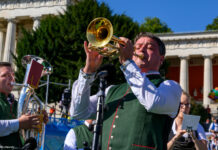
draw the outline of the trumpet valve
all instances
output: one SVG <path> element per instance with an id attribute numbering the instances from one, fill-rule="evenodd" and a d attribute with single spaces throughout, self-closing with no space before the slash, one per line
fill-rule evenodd
<path id="1" fill-rule="evenodd" d="M 38 123 L 36 131 L 40 133 L 41 135 L 43 126 L 43 121 L 44 115 L 43 114 L 39 114 L 39 125 Z"/>

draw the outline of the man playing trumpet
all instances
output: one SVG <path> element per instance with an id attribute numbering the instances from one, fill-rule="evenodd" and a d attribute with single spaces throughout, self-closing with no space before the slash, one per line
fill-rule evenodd
<path id="1" fill-rule="evenodd" d="M 15 101 L 13 96 L 11 92 L 13 88 L 12 82 L 15 82 L 14 73 L 14 72 L 10 63 L 6 62 L 0 62 L 0 146 L 13 146 L 18 148 L 23 146 L 23 143 L 20 135 L 19 134 L 19 129 L 37 129 L 38 124 L 40 123 L 40 119 L 38 115 L 28 115 L 30 114 L 22 115 L 20 118 L 16 119 L 17 115 L 17 101 Z M 44 119 L 43 117 L 45 124 L 48 120 L 48 116 L 46 112 L 44 110 L 43 115 L 44 113 Z"/>
<path id="2" fill-rule="evenodd" d="M 157 150 L 167 149 L 167 144 L 168 136 L 173 120 L 177 115 L 182 88 L 175 82 L 171 80 L 164 80 L 158 71 L 160 66 L 164 62 L 165 48 L 164 43 L 157 37 L 153 35 L 145 33 L 140 33 L 135 39 L 134 47 L 129 39 L 123 37 L 119 38 L 126 44 L 122 45 L 119 45 L 120 52 L 119 60 L 121 64 L 121 70 L 124 74 L 126 81 L 126 83 L 106 88 L 106 97 L 105 104 L 107 109 L 104 113 L 104 117 L 102 135 L 102 150 L 111 149 L 119 150 L 138 149 L 159 149 Z M 90 96 L 90 86 L 94 79 L 95 72 L 98 69 L 102 62 L 103 57 L 95 51 L 90 50 L 86 42 L 84 42 L 84 47 L 86 54 L 86 65 L 80 72 L 78 80 L 74 82 L 72 90 L 72 99 L 70 112 L 73 117 L 77 119 L 83 119 L 92 118 L 96 113 L 97 95 Z"/>

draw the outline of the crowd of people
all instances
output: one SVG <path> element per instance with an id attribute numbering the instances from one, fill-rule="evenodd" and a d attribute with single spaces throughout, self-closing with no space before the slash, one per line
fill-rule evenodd
<path id="1" fill-rule="evenodd" d="M 207 135 L 208 145 L 208 149 L 211 150 L 217 150 L 218 148 L 218 127 L 217 118 L 212 116 L 211 118 L 207 118 L 204 124 L 203 125 L 205 131 Z"/>
<path id="2" fill-rule="evenodd" d="M 192 131 L 182 130 L 183 115 L 190 113 L 190 95 L 182 89 L 178 83 L 172 80 L 166 80 L 159 74 L 159 69 L 163 62 L 166 51 L 164 43 L 155 35 L 148 33 L 141 33 L 136 36 L 133 44 L 128 38 L 120 37 L 123 43 L 117 45 L 119 49 L 119 56 L 120 68 L 124 75 L 126 82 L 118 85 L 110 85 L 106 87 L 104 95 L 105 99 L 104 115 L 101 133 L 101 149 L 104 150 L 126 150 L 130 149 L 135 150 L 145 149 L 168 150 L 180 149 L 183 150 L 187 149 L 206 150 L 209 144 L 203 127 L 199 124 L 196 131 Z M 99 93 L 91 96 L 91 85 L 95 78 L 96 73 L 102 64 L 104 57 L 97 52 L 90 49 L 90 45 L 85 41 L 84 48 L 86 55 L 86 64 L 80 71 L 78 78 L 73 84 L 72 88 L 70 108 L 70 115 L 75 119 L 79 119 L 86 120 L 84 125 L 71 129 L 66 137 L 64 148 L 65 150 L 82 149 L 88 149 L 91 147 L 93 135 L 93 122 L 96 118 L 96 113 Z M 9 63 L 1 62 L 0 67 L 0 146 L 9 146 L 22 147 L 23 144 L 19 134 L 19 129 L 26 129 L 35 128 L 39 122 L 38 116 L 26 114 L 16 120 L 16 110 L 17 102 L 12 99 L 10 94 L 13 88 L 10 82 L 14 82 L 14 73 Z M 209 127 L 209 131 L 216 135 L 218 127 L 214 118 L 212 123 Z M 48 122 L 48 116 L 45 111 L 44 123 Z M 216 142 L 216 137 L 211 141 Z M 53 111 L 49 113 L 52 115 Z"/>

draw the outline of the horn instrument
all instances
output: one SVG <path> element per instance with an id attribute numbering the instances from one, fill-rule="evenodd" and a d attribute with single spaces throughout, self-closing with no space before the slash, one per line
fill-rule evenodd
<path id="1" fill-rule="evenodd" d="M 92 45 L 88 48 L 95 51 L 96 51 L 100 54 L 106 57 L 108 57 L 115 58 L 119 56 L 119 47 L 115 46 L 118 44 L 125 45 L 125 42 L 120 39 L 114 35 L 113 34 L 113 27 L 110 21 L 107 19 L 103 17 L 99 17 L 92 20 L 87 27 L 86 36 L 90 44 Z M 145 58 L 143 57 L 145 56 L 137 55 L 134 53 L 132 54 L 141 59 Z"/>
<path id="2" fill-rule="evenodd" d="M 17 118 L 19 118 L 24 114 L 35 114 L 39 115 L 40 121 L 39 125 L 38 125 L 37 129 L 35 129 L 21 130 L 21 132 L 25 140 L 26 140 L 31 137 L 33 137 L 36 139 L 37 143 L 37 149 L 40 149 L 42 143 L 43 143 L 44 131 L 43 118 L 44 116 L 42 112 L 44 108 L 44 104 L 41 101 L 34 93 L 35 88 L 38 88 L 36 87 L 32 87 L 27 83 L 29 72 L 30 72 L 31 64 L 33 60 L 42 65 L 43 67 L 41 75 L 40 74 L 41 77 L 45 75 L 50 74 L 52 73 L 53 69 L 50 64 L 45 60 L 37 56 L 31 55 L 27 55 L 22 58 L 22 65 L 26 67 L 26 71 L 23 84 L 12 83 L 12 85 L 21 85 L 22 87 L 20 94 L 19 100 L 18 101 Z M 32 104 L 32 108 L 31 106 L 30 104 Z"/>

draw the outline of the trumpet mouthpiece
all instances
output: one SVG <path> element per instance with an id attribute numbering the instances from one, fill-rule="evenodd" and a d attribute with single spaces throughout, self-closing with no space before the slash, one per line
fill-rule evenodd
<path id="1" fill-rule="evenodd" d="M 14 86 L 28 86 L 26 84 L 22 84 L 14 82 L 11 82 L 11 85 Z"/>
<path id="2" fill-rule="evenodd" d="M 144 58 L 144 56 L 143 55 L 139 55 L 135 53 L 133 55 L 141 59 L 142 61 Z"/>

